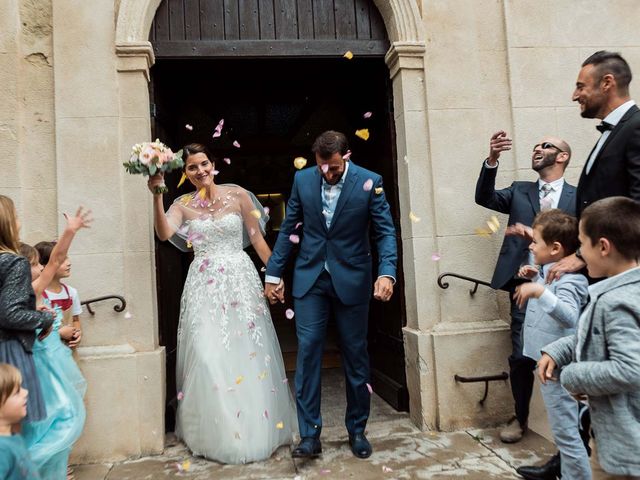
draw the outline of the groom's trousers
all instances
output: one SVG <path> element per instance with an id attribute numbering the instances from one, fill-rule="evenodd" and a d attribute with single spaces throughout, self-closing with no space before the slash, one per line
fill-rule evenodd
<path id="1" fill-rule="evenodd" d="M 322 426 L 320 407 L 321 399 L 321 376 L 322 360 L 328 321 L 332 314 L 336 321 L 346 385 L 347 408 L 345 418 L 346 429 L 352 434 L 364 432 L 370 409 L 370 395 L 367 385 L 369 381 L 369 358 L 367 348 L 368 315 L 369 303 L 346 305 L 341 302 L 333 286 L 328 272 L 323 271 L 312 288 L 301 298 L 294 300 L 298 349 L 295 380 L 297 411 L 299 427 L 301 437 L 319 437 Z"/>

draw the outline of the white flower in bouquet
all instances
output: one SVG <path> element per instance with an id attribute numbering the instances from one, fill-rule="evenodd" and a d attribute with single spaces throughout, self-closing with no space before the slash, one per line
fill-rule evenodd
<path id="1" fill-rule="evenodd" d="M 145 176 L 152 176 L 161 173 L 169 172 L 183 167 L 182 150 L 175 153 L 167 146 L 157 140 L 154 142 L 148 142 L 137 144 L 132 147 L 132 152 L 129 161 L 122 163 L 129 174 L 141 174 Z M 168 190 L 164 184 L 155 188 L 155 193 L 166 193 Z"/>

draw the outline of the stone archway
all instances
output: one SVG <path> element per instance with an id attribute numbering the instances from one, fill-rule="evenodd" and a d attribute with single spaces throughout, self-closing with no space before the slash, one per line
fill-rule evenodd
<path id="1" fill-rule="evenodd" d="M 404 253 L 404 269 L 407 285 L 405 293 L 407 324 L 404 329 L 407 378 L 411 398 L 410 405 L 411 419 L 422 428 L 434 428 L 437 423 L 437 406 L 435 388 L 435 373 L 422 359 L 431 357 L 432 347 L 430 336 L 424 333 L 431 329 L 438 319 L 438 297 L 433 293 L 436 279 L 436 271 L 424 272 L 424 268 L 417 265 L 415 252 L 432 251 L 435 241 L 435 231 L 432 182 L 429 150 L 426 92 L 424 77 L 425 31 L 418 4 L 413 0 L 373 0 L 383 18 L 391 44 L 385 60 L 389 68 L 393 86 L 400 199 L 402 234 Z M 149 79 L 149 68 L 154 64 L 154 55 L 151 44 L 147 39 L 154 16 L 161 0 L 121 0 L 117 6 L 115 32 L 119 92 L 121 104 L 126 103 L 125 98 L 138 98 L 137 102 L 148 101 L 147 83 Z M 127 126 L 138 132 L 148 131 L 148 118 L 126 118 Z M 419 223 L 410 222 L 409 214 L 413 209 L 423 212 L 425 218 Z M 120 148 L 125 155 L 129 144 L 122 143 Z"/>

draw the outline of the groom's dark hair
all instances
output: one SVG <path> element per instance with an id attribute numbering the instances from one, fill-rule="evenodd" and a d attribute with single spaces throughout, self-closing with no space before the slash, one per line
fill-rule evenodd
<path id="1" fill-rule="evenodd" d="M 322 159 L 326 160 L 333 156 L 336 152 L 343 156 L 348 153 L 349 147 L 346 136 L 340 132 L 330 130 L 323 133 L 317 137 L 312 146 L 312 152 L 319 155 Z"/>

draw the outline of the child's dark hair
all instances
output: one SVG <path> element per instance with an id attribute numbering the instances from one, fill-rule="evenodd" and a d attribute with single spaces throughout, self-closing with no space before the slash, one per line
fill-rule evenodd
<path id="1" fill-rule="evenodd" d="M 39 242 L 34 246 L 38 253 L 40 257 L 40 263 L 44 266 L 48 264 L 51 254 L 57 242 L 45 241 L 41 241 L 43 242 Z"/>
<path id="2" fill-rule="evenodd" d="M 593 245 L 601 238 L 605 238 L 614 245 L 616 250 L 627 260 L 640 260 L 640 202 L 626 197 L 617 196 L 599 200 L 590 205 L 582 212 L 580 222 L 582 232 L 588 237 Z"/>
<path id="3" fill-rule="evenodd" d="M 541 231 L 541 236 L 546 244 L 550 244 L 557 242 L 561 244 L 564 249 L 565 256 L 573 254 L 577 249 L 579 245 L 578 234 L 578 222 L 576 218 L 558 209 L 551 209 L 540 213 L 535 218 L 531 228 L 540 227 Z"/>
<path id="4" fill-rule="evenodd" d="M 20 255 L 28 259 L 30 265 L 34 265 L 38 263 L 40 257 L 38 251 L 34 247 L 27 244 L 21 242 L 19 246 L 19 251 Z"/>
<path id="5" fill-rule="evenodd" d="M 4 363 L 0 363 L 0 408 L 4 405 L 8 398 L 15 393 L 17 389 L 19 389 L 22 383 L 22 377 L 20 371 L 12 365 Z"/>

